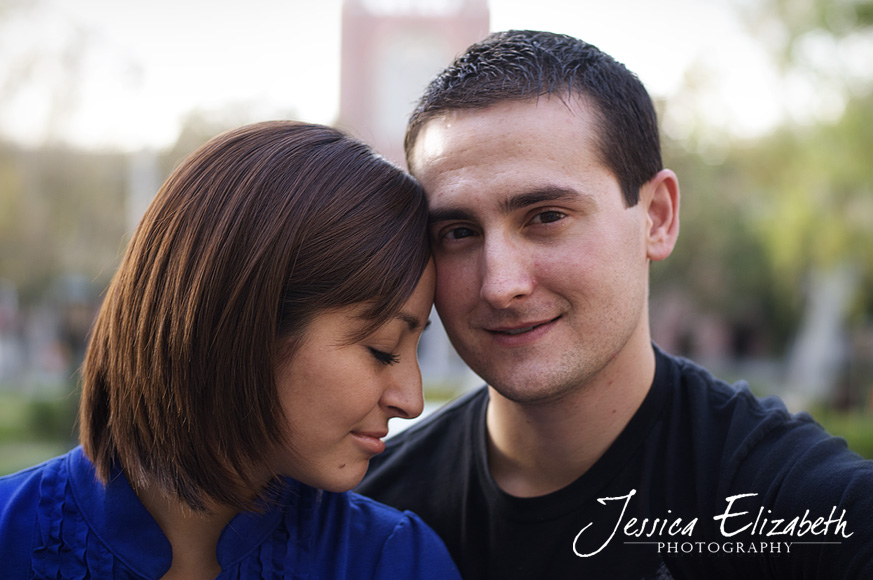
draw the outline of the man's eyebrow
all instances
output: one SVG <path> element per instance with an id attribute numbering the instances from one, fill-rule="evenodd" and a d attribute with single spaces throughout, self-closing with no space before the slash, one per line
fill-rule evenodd
<path id="1" fill-rule="evenodd" d="M 500 206 L 501 212 L 507 214 L 540 203 L 547 202 L 570 201 L 589 203 L 593 203 L 593 198 L 588 194 L 575 189 L 558 186 L 544 186 L 533 190 L 515 194 L 502 201 Z M 475 215 L 464 207 L 447 207 L 429 210 L 428 224 L 432 225 L 439 222 L 450 221 L 475 221 Z"/>
<path id="2" fill-rule="evenodd" d="M 587 201 L 591 199 L 589 195 L 583 193 L 575 189 L 557 186 L 546 186 L 532 191 L 520 193 L 509 197 L 501 203 L 501 208 L 502 212 L 507 214 L 543 202 L 572 201 Z"/>
<path id="3" fill-rule="evenodd" d="M 449 207 L 450 208 L 430 210 L 428 214 L 428 225 L 432 225 L 436 223 L 447 221 L 473 221 L 474 217 L 472 213 L 464 209 Z"/>

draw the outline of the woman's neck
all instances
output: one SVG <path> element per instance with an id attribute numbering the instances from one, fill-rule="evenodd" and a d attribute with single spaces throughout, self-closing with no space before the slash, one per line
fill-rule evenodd
<path id="1" fill-rule="evenodd" d="M 137 494 L 143 504 L 156 521 L 167 538 L 172 548 L 172 564 L 162 580 L 184 579 L 189 580 L 212 580 L 221 572 L 216 553 L 219 538 L 224 528 L 236 513 L 233 509 L 212 505 L 206 512 L 197 512 L 174 497 L 170 496 L 155 486 L 144 489 L 138 489 Z"/>

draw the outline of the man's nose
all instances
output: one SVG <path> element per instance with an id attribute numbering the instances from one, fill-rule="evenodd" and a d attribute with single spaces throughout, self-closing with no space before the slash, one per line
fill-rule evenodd
<path id="1" fill-rule="evenodd" d="M 482 268 L 481 298 L 495 309 L 504 309 L 510 307 L 516 300 L 527 296 L 532 292 L 534 285 L 534 280 L 524 253 L 508 236 L 499 236 L 485 241 Z"/>

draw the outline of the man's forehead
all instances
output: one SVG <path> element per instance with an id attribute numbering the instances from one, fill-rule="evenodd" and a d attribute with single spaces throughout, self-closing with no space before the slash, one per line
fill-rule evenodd
<path id="1" fill-rule="evenodd" d="M 609 174 L 610 180 L 614 179 L 603 162 L 592 136 L 596 131 L 593 115 L 581 105 L 572 106 L 559 99 L 542 101 L 515 101 L 484 109 L 469 109 L 449 111 L 423 125 L 410 160 L 411 170 L 425 189 L 432 219 L 459 218 L 459 211 L 475 207 L 479 211 L 488 208 L 503 215 L 546 200 L 583 202 L 592 195 L 590 184 L 599 183 Z"/>
<path id="2" fill-rule="evenodd" d="M 433 170 L 444 171 L 451 168 L 457 163 L 468 163 L 472 160 L 465 156 L 474 148 L 480 151 L 498 151 L 503 149 L 498 143 L 501 138 L 505 125 L 502 121 L 508 118 L 499 105 L 483 109 L 455 109 L 444 112 L 423 124 L 416 138 L 409 157 L 411 173 L 419 179 L 434 178 L 428 173 Z"/>
<path id="3" fill-rule="evenodd" d="M 531 129 L 551 122 L 563 124 L 577 120 L 592 129 L 590 125 L 596 116 L 592 117 L 594 105 L 584 96 L 570 96 L 559 94 L 551 94 L 525 99 L 500 101 L 486 107 L 478 108 L 455 108 L 441 111 L 421 124 L 410 149 L 410 170 L 415 174 L 415 169 L 421 169 L 422 164 L 444 156 L 449 153 L 448 141 L 457 135 L 459 131 L 470 132 L 492 130 L 496 128 L 505 128 L 511 121 L 523 116 L 530 119 Z"/>
<path id="4" fill-rule="evenodd" d="M 409 156 L 410 172 L 415 175 L 429 164 L 449 153 L 448 141 L 454 134 L 459 124 L 465 121 L 472 115 L 483 112 L 466 109 L 450 109 L 439 113 L 422 124 L 411 147 Z"/>

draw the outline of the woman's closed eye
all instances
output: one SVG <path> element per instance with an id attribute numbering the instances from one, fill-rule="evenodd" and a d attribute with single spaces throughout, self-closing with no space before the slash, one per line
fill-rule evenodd
<path id="1" fill-rule="evenodd" d="M 368 347 L 371 354 L 376 360 L 382 364 L 387 365 L 393 365 L 398 363 L 400 357 L 398 354 L 386 352 L 372 347 Z"/>

